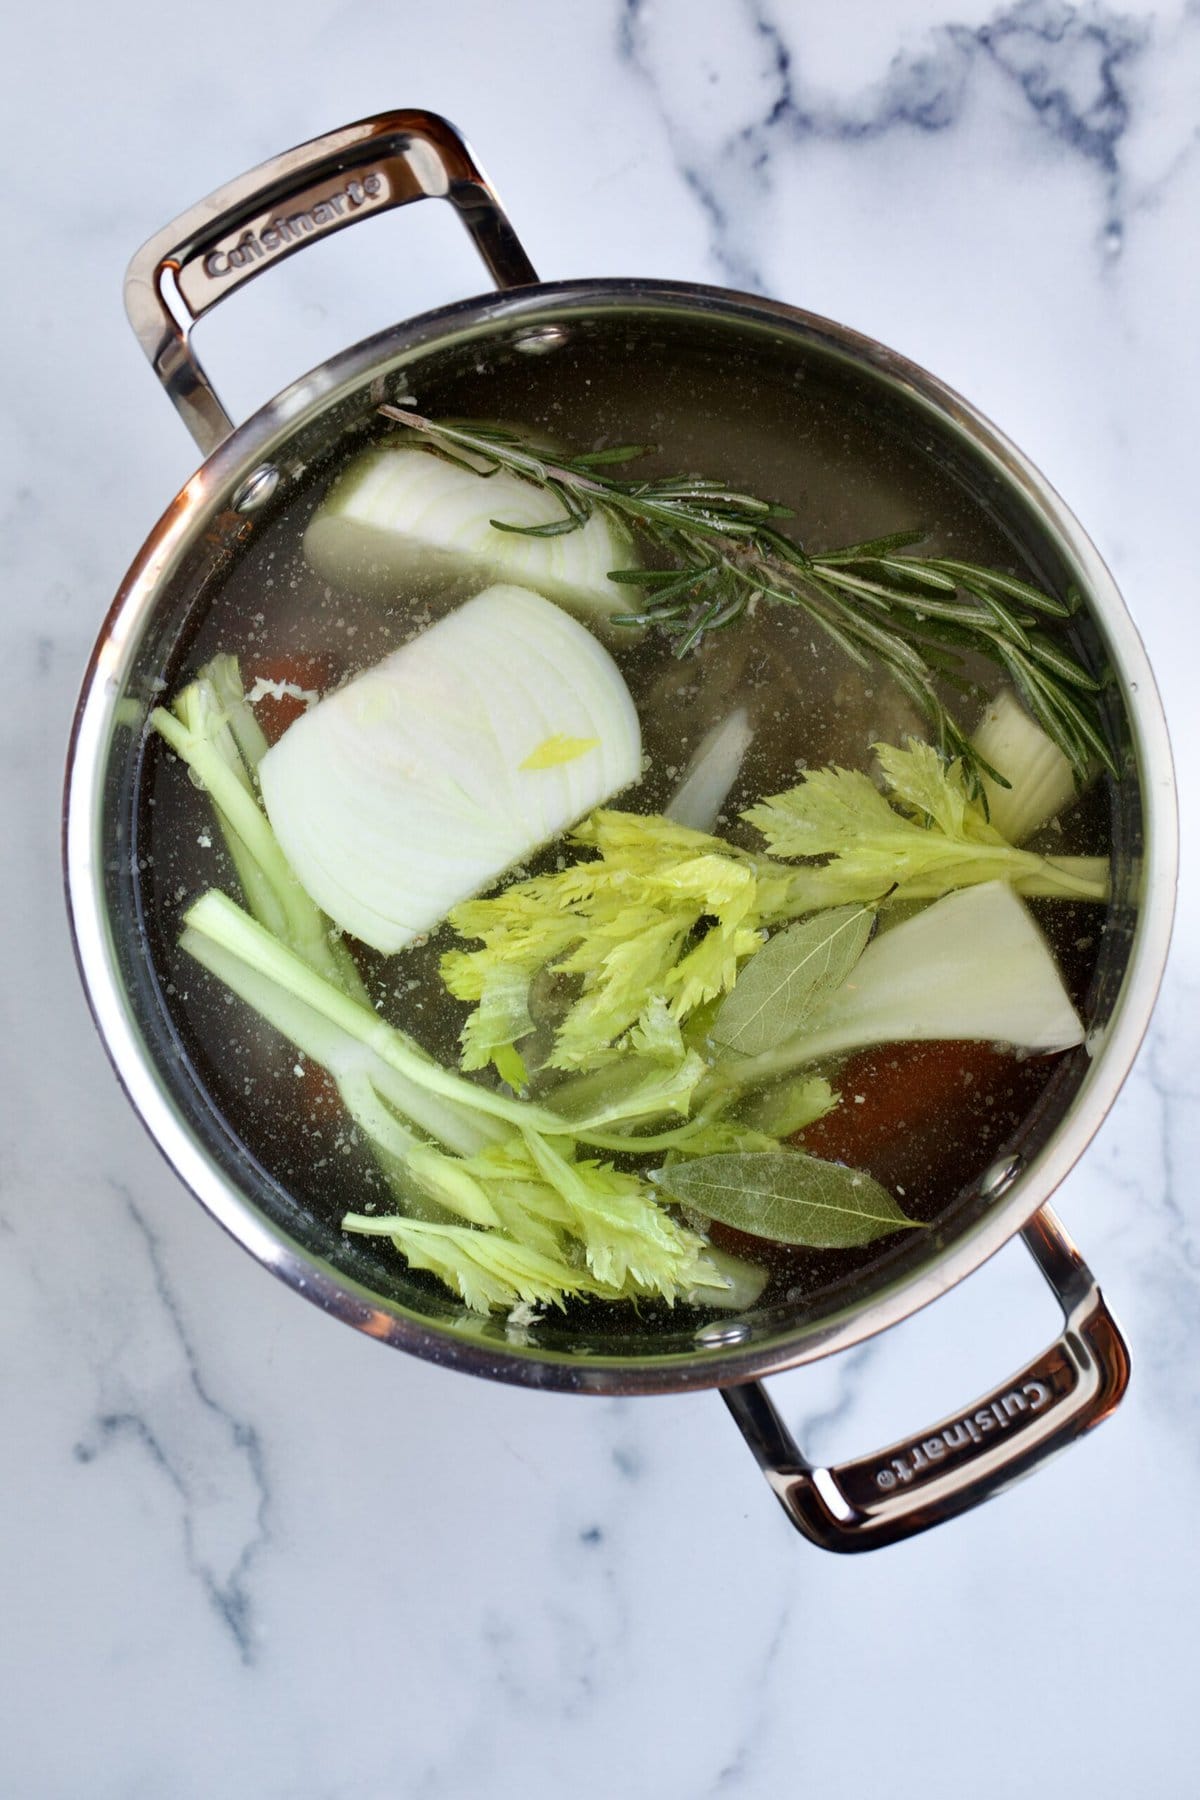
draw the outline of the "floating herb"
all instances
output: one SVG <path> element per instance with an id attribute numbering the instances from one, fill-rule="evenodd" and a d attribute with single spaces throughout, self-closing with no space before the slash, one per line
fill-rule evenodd
<path id="1" fill-rule="evenodd" d="M 793 1075 L 771 1083 L 738 1104 L 737 1117 L 745 1128 L 756 1130 L 777 1140 L 788 1138 L 824 1117 L 838 1104 L 838 1097 L 826 1079 L 808 1075 Z"/>
<path id="2" fill-rule="evenodd" d="M 876 917 L 872 907 L 845 906 L 814 916 L 775 934 L 744 967 L 710 1028 L 711 1039 L 728 1051 L 751 1057 L 772 1049 L 805 1031 L 835 990 L 847 979 L 869 941 Z"/>
<path id="3" fill-rule="evenodd" d="M 740 963 L 760 950 L 763 928 L 786 918 L 790 870 L 747 855 L 724 840 L 652 817 L 601 809 L 567 835 L 575 860 L 558 871 L 511 884 L 495 896 L 465 902 L 451 910 L 448 921 L 462 937 L 482 939 L 481 949 L 448 951 L 441 961 L 442 978 L 455 998 L 478 1003 L 463 1033 L 463 1068 L 481 1068 L 530 1032 L 529 985 L 544 967 L 583 984 L 558 1026 L 547 1064 L 560 1070 L 591 1069 L 627 1050 L 671 1059 L 682 1052 L 677 1026 L 698 1007 L 732 989 Z"/>
<path id="4" fill-rule="evenodd" d="M 886 797 L 865 772 L 837 769 L 812 771 L 798 786 L 760 802 L 741 816 L 763 833 L 774 856 L 803 860 L 786 863 L 658 817 L 602 809 L 566 836 L 572 860 L 553 872 L 513 884 L 493 896 L 465 902 L 451 911 L 448 922 L 461 937 L 482 939 L 481 948 L 446 951 L 440 969 L 451 995 L 476 1006 L 463 1031 L 465 1070 L 494 1064 L 505 1080 L 525 1080 L 519 1045 L 533 1032 L 531 986 L 543 970 L 577 984 L 557 1027 L 545 1066 L 562 1071 L 594 1070 L 632 1052 L 671 1062 L 684 1053 L 679 1030 L 699 1008 L 737 992 L 737 1007 L 726 997 L 712 1039 L 745 1056 L 757 1056 L 783 1040 L 765 1041 L 803 996 L 803 972 L 767 1007 L 769 994 L 803 937 L 764 938 L 765 932 L 809 914 L 845 917 L 886 902 L 935 899 L 957 888 L 1004 878 L 1021 894 L 1102 901 L 1108 893 L 1108 863 L 1100 858 L 1046 858 L 1008 845 L 968 794 L 960 764 L 945 765 L 931 747 L 910 739 L 908 750 L 876 745 Z M 833 990 L 836 959 L 851 952 L 855 931 L 829 945 L 830 970 L 823 974 L 819 955 L 807 969 L 826 999 Z M 764 1036 L 762 1050 L 748 1048 L 755 1031 Z M 745 985 L 766 956 L 767 973 Z M 827 927 L 814 926 L 816 944 Z"/>
<path id="5" fill-rule="evenodd" d="M 710 632 L 733 623 L 758 601 L 798 608 L 861 665 L 877 658 L 929 722 L 942 755 L 961 758 L 972 793 L 995 771 L 974 748 L 938 694 L 938 680 L 960 675 L 963 651 L 981 653 L 1006 672 L 1047 734 L 1062 751 L 1081 783 L 1094 759 L 1116 772 L 1095 700 L 1100 684 L 1040 628 L 1044 620 L 1068 618 L 1076 606 L 1000 570 L 946 558 L 906 554 L 926 533 L 916 529 L 824 552 L 811 551 L 777 529 L 790 510 L 701 476 L 631 480 L 605 473 L 646 453 L 641 446 L 621 446 L 588 455 L 556 455 L 509 430 L 479 425 L 451 425 L 387 404 L 381 414 L 420 435 L 430 452 L 486 475 L 501 469 L 551 496 L 562 508 L 561 518 L 531 526 L 492 518 L 496 529 L 538 538 L 580 531 L 597 514 L 634 529 L 653 558 L 669 566 L 609 570 L 609 580 L 641 592 L 643 604 L 613 622 L 658 627 L 675 637 L 681 656 Z"/>
<path id="6" fill-rule="evenodd" d="M 885 898 L 893 889 L 897 900 L 934 899 L 954 889 L 994 879 L 1006 880 L 1023 893 L 1103 902 L 1108 892 L 1108 862 L 1099 858 L 1049 858 L 1016 848 L 1003 838 L 970 792 L 963 763 L 945 764 L 932 747 L 910 738 L 906 749 L 877 743 L 874 748 L 885 792 L 863 771 L 832 768 L 811 771 L 793 788 L 767 798 L 741 815 L 762 834 L 773 857 L 829 860 L 796 872 L 791 895 L 793 912 Z"/>
<path id="7" fill-rule="evenodd" d="M 815 1248 L 846 1248 L 866 1243 L 898 1230 L 922 1228 L 903 1213 L 894 1199 L 868 1174 L 794 1150 L 739 1154 L 718 1154 L 667 1167 L 659 1176 L 659 1185 L 673 1198 L 707 1218 L 761 1238 Z"/>

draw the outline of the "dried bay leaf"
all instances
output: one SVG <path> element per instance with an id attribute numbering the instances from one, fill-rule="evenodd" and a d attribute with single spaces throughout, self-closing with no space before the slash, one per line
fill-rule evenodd
<path id="1" fill-rule="evenodd" d="M 848 905 L 817 914 L 774 934 L 744 967 L 715 1018 L 709 1035 L 723 1048 L 751 1057 L 769 1051 L 801 1034 L 854 969 L 873 931 L 876 913 L 871 906 Z"/>
<path id="2" fill-rule="evenodd" d="M 923 1227 L 906 1217 L 890 1194 L 868 1174 L 797 1151 L 775 1151 L 744 1154 L 717 1154 L 671 1165 L 657 1177 L 660 1187 L 673 1198 L 707 1218 L 764 1239 L 814 1248 L 844 1248 L 860 1245 L 902 1229 Z"/>

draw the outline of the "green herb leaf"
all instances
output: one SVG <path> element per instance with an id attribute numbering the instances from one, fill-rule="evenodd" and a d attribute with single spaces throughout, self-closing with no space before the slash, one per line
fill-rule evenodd
<path id="1" fill-rule="evenodd" d="M 1051 737 L 1083 780 L 1093 755 L 1116 772 L 1094 699 L 1095 679 L 1062 651 L 1030 640 L 1026 627 L 1037 614 L 1062 617 L 1072 612 L 1072 600 L 1045 593 L 1017 576 L 954 559 L 900 554 L 920 540 L 923 532 L 901 532 L 822 552 L 803 547 L 771 524 L 789 509 L 701 475 L 629 480 L 609 471 L 639 453 L 627 445 L 581 455 L 553 454 L 511 433 L 451 426 L 390 405 L 379 410 L 442 455 L 470 456 L 555 496 L 567 516 L 547 526 L 521 527 L 528 536 L 559 536 L 596 515 L 635 533 L 656 562 L 664 559 L 682 576 L 686 601 L 668 583 L 646 582 L 645 608 L 614 620 L 627 625 L 656 625 L 673 637 L 678 655 L 763 602 L 796 608 L 858 662 L 872 655 L 893 675 L 929 723 L 943 753 L 961 758 L 968 788 L 975 795 L 986 770 L 940 696 L 936 682 L 948 654 L 965 671 L 958 652 L 969 649 L 1010 669 Z"/>
<path id="2" fill-rule="evenodd" d="M 578 455 L 573 460 L 576 464 L 585 468 L 594 468 L 621 464 L 636 460 L 650 454 L 656 446 L 632 445 L 621 445 L 604 450 Z"/>
<path id="3" fill-rule="evenodd" d="M 550 538 L 570 534 L 580 529 L 586 520 L 573 513 L 560 519 L 537 525 L 525 525 L 494 519 L 488 520 L 492 529 L 504 533 L 532 538 Z"/>
<path id="4" fill-rule="evenodd" d="M 561 1258 L 549 1256 L 516 1242 L 498 1231 L 481 1231 L 468 1227 L 422 1222 L 400 1216 L 346 1214 L 341 1229 L 351 1233 L 389 1237 L 412 1267 L 430 1270 L 463 1299 L 467 1306 L 479 1312 L 511 1308 L 518 1303 L 563 1307 L 566 1296 L 595 1294 L 598 1286 L 586 1271 L 569 1267 Z"/>
<path id="5" fill-rule="evenodd" d="M 719 1154 L 674 1165 L 661 1172 L 658 1185 L 676 1200 L 708 1218 L 757 1237 L 816 1248 L 843 1248 L 863 1244 L 901 1229 L 922 1227 L 903 1213 L 893 1198 L 870 1175 L 793 1150 L 747 1154 Z"/>
<path id="6" fill-rule="evenodd" d="M 678 578 L 678 570 L 651 569 L 636 567 L 608 570 L 607 580 L 619 584 L 659 587 L 675 582 Z"/>
<path id="7" fill-rule="evenodd" d="M 547 1065 L 560 1070 L 592 1070 L 628 1049 L 677 1057 L 682 1048 L 671 1031 L 702 1005 L 732 989 L 740 962 L 760 951 L 763 927 L 779 920 L 792 874 L 764 864 L 722 840 L 659 818 L 601 810 L 569 834 L 584 854 L 555 872 L 512 884 L 498 895 L 460 904 L 447 917 L 461 937 L 482 939 L 482 949 L 448 951 L 441 962 L 442 977 L 455 998 L 481 1003 L 464 1031 L 464 1068 L 483 1067 L 497 1046 L 516 1042 L 533 1027 L 527 1008 L 528 984 L 541 968 L 580 982 L 580 990 L 559 1025 Z"/>
<path id="8" fill-rule="evenodd" d="M 828 1114 L 838 1103 L 838 1096 L 824 1078 L 801 1075 L 777 1081 L 753 1094 L 738 1106 L 737 1116 L 743 1125 L 779 1140 L 790 1136 Z"/>
<path id="9" fill-rule="evenodd" d="M 761 951 L 743 968 L 711 1027 L 711 1038 L 728 1050 L 751 1057 L 776 1047 L 804 1031 L 831 995 L 849 977 L 870 938 L 875 919 L 874 909 L 864 906 L 844 906 L 814 916 L 771 937 Z"/>
<path id="10" fill-rule="evenodd" d="M 955 888 L 998 878 L 1020 886 L 1021 891 L 1102 900 L 1107 890 L 1091 868 L 1072 869 L 1006 843 L 969 791 L 962 762 L 945 763 L 931 746 L 910 738 L 906 750 L 883 744 L 874 745 L 886 791 L 884 795 L 864 772 L 837 768 L 810 771 L 794 788 L 767 798 L 741 815 L 762 833 L 774 857 L 830 860 L 798 871 L 791 892 L 792 912 L 882 899 L 894 890 L 898 900 L 935 898 Z"/>

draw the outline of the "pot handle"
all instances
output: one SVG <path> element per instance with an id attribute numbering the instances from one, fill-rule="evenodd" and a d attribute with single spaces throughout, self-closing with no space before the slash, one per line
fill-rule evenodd
<path id="1" fill-rule="evenodd" d="M 292 148 L 215 191 L 149 240 L 132 259 L 125 280 L 125 302 L 128 318 L 153 368 L 205 457 L 235 429 L 190 344 L 192 324 L 244 282 L 307 245 L 363 218 L 428 196 L 448 200 L 457 210 L 498 288 L 534 283 L 537 276 L 494 193 L 461 135 L 442 117 L 421 111 L 397 111 L 372 117 Z"/>
<path id="2" fill-rule="evenodd" d="M 916 1534 L 973 1507 L 1027 1473 L 1108 1416 L 1123 1396 L 1131 1372 L 1128 1349 L 1094 1278 L 1051 1208 L 1045 1205 L 1021 1234 L 1063 1309 L 1066 1329 L 1056 1342 L 1002 1386 L 918 1436 L 895 1443 L 864 1458 L 833 1467 L 814 1467 L 804 1458 L 762 1386 L 754 1381 L 722 1389 L 722 1395 L 779 1500 L 795 1527 L 821 1548 L 842 1552 L 873 1549 Z"/>

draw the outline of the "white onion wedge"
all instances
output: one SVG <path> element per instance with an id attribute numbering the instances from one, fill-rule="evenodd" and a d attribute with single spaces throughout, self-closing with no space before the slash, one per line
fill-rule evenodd
<path id="1" fill-rule="evenodd" d="M 677 824 L 708 833 L 715 831 L 720 813 L 737 778 L 755 733 L 747 709 L 741 705 L 708 731 L 696 749 L 682 778 L 664 811 L 664 816 Z"/>
<path id="2" fill-rule="evenodd" d="M 878 935 L 861 956 L 854 970 L 805 1033 L 771 1050 L 713 1072 L 712 1088 L 749 1089 L 824 1059 L 878 1044 L 923 1041 L 977 1041 L 1040 1053 L 1063 1051 L 1084 1041 L 1084 1028 L 1071 1002 L 1050 949 L 1027 908 L 1006 882 L 989 882 L 953 892 Z"/>
<path id="3" fill-rule="evenodd" d="M 1070 763 L 1010 690 L 1003 690 L 988 706 L 970 742 L 977 753 L 1007 778 L 1011 785 L 1005 789 L 985 775 L 983 781 L 991 823 L 1009 843 L 1020 845 L 1077 798 L 1077 788 Z"/>
<path id="4" fill-rule="evenodd" d="M 609 570 L 635 565 L 638 560 L 625 534 L 599 511 L 574 532 L 543 538 L 496 530 L 491 520 L 524 526 L 548 524 L 564 516 L 555 497 L 501 470 L 486 478 L 407 444 L 373 446 L 356 457 L 315 512 L 305 534 L 304 553 L 311 566 L 330 583 L 387 600 L 424 583 L 501 580 L 529 586 L 594 624 L 630 609 L 630 591 L 607 580 Z"/>
<path id="5" fill-rule="evenodd" d="M 803 1041 L 805 1062 L 878 1043 L 958 1039 L 1000 1043 L 1035 1052 L 1060 1051 L 1081 1043 L 1084 1032 L 1045 939 L 1026 908 L 1007 883 L 993 882 L 955 891 L 877 937 L 864 952 L 849 980 L 838 990 Z"/>
<path id="6" fill-rule="evenodd" d="M 434 927 L 453 905 L 489 886 L 503 871 L 641 777 L 641 743 L 637 715 L 623 678 L 604 646 L 562 609 L 529 590 L 503 585 L 486 590 L 299 718 L 262 760 L 259 770 L 264 804 L 284 854 L 308 894 L 342 929 L 390 954 Z"/>

